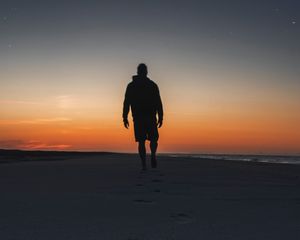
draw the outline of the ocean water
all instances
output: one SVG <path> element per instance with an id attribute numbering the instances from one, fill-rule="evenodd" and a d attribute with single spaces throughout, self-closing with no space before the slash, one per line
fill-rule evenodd
<path id="1" fill-rule="evenodd" d="M 223 160 L 244 161 L 251 162 L 262 162 L 268 163 L 289 164 L 300 164 L 300 156 L 286 156 L 266 155 L 240 155 L 220 154 L 168 154 L 168 156 L 173 157 L 184 157 L 200 159 L 204 159 Z"/>

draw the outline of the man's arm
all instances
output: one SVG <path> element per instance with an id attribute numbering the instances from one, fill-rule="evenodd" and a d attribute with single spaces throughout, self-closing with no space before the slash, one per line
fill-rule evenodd
<path id="1" fill-rule="evenodd" d="M 125 96 L 123 104 L 123 112 L 122 117 L 123 115 L 123 121 L 125 128 L 128 128 L 129 127 L 128 116 L 129 111 L 130 107 L 129 92 L 129 86 L 127 86 L 125 94 Z"/>
<path id="2" fill-rule="evenodd" d="M 159 89 L 157 86 L 157 105 L 158 121 L 158 127 L 160 128 L 162 126 L 163 122 L 163 107 L 160 95 Z"/>

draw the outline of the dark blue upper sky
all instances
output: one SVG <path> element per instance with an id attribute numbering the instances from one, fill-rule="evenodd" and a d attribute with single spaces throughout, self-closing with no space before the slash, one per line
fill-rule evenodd
<path id="1" fill-rule="evenodd" d="M 0 13 L 0 50 L 5 53 L 25 49 L 32 49 L 57 50 L 77 48 L 103 49 L 114 48 L 132 48 L 148 50 L 162 48 L 184 52 L 191 55 L 204 53 L 204 55 L 215 54 L 222 58 L 241 61 L 245 58 L 249 58 L 250 62 L 261 61 L 271 66 L 285 65 L 284 70 L 297 72 L 299 60 L 300 33 L 299 24 L 300 2 L 296 0 L 278 1 L 190 1 L 62 1 L 2 1 Z"/>

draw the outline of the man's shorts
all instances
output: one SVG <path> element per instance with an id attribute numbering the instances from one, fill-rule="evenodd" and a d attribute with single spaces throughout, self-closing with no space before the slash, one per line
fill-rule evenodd
<path id="1" fill-rule="evenodd" d="M 135 118 L 134 121 L 134 130 L 135 138 L 136 142 L 148 140 L 151 141 L 157 141 L 159 137 L 156 118 Z"/>

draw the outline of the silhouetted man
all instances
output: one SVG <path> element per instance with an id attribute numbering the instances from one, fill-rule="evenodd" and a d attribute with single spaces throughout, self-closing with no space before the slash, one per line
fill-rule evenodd
<path id="1" fill-rule="evenodd" d="M 140 63 L 137 69 L 137 75 L 132 77 L 132 82 L 129 83 L 126 90 L 124 103 L 123 108 L 123 119 L 124 125 L 127 129 L 129 126 L 128 117 L 129 109 L 131 108 L 134 123 L 134 127 L 135 139 L 138 144 L 138 149 L 142 164 L 142 169 L 146 171 L 146 154 L 145 141 L 148 140 L 150 141 L 151 156 L 151 164 L 152 168 L 157 168 L 156 153 L 158 143 L 157 143 L 159 136 L 157 127 L 161 127 L 163 123 L 163 109 L 158 86 L 151 80 L 147 76 L 148 72 L 146 64 Z"/>

